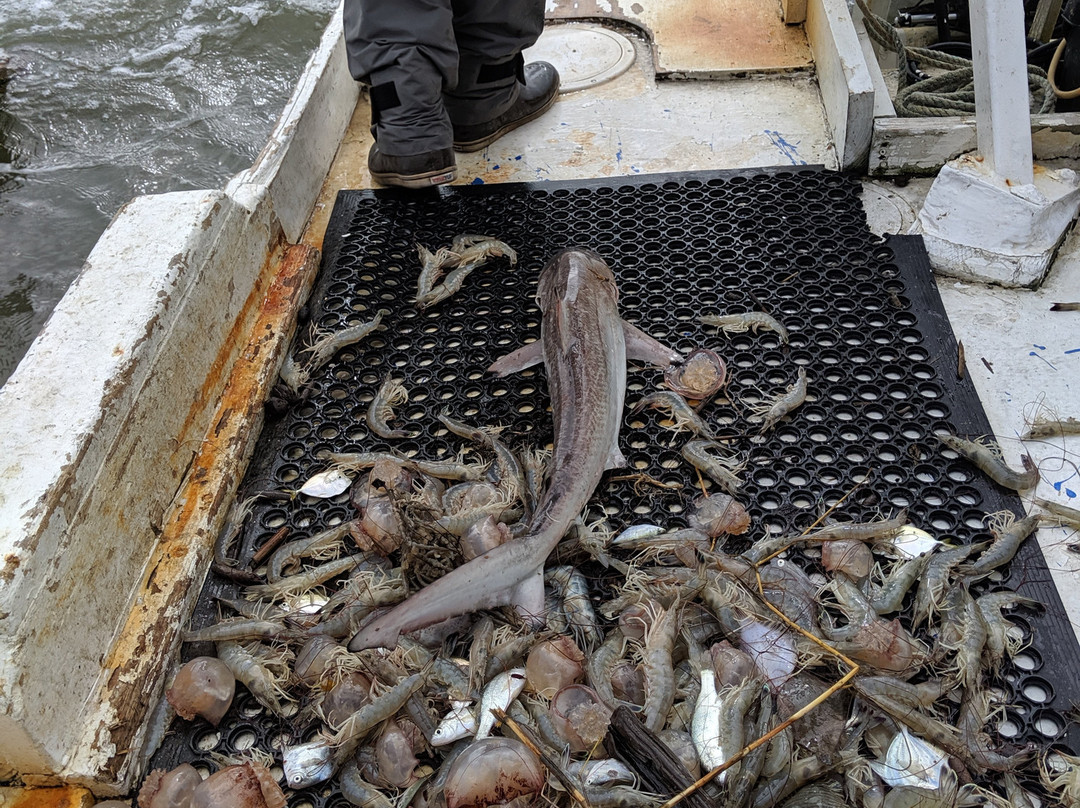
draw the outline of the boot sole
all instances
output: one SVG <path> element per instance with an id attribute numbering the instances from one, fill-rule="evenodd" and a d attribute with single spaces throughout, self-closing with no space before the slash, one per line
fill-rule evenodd
<path id="1" fill-rule="evenodd" d="M 525 117 L 509 122 L 491 134 L 471 141 L 453 141 L 453 150 L 464 153 L 474 152 L 484 148 L 499 138 L 511 131 L 539 117 L 550 109 L 556 101 L 558 94 L 557 90 L 545 104 Z"/>
<path id="2" fill-rule="evenodd" d="M 423 189 L 449 183 L 456 179 L 456 166 L 451 168 L 417 174 L 403 174 L 391 172 L 371 172 L 372 179 L 381 185 L 399 187 L 410 189 Z"/>

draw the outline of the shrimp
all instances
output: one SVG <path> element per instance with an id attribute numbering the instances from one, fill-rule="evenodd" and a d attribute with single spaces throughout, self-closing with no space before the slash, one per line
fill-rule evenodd
<path id="1" fill-rule="evenodd" d="M 806 785 L 826 774 L 833 767 L 823 762 L 815 754 L 805 758 L 797 759 L 789 758 L 789 766 L 786 772 L 759 784 L 753 793 L 750 805 L 754 808 L 771 808 L 782 803 L 786 798 Z"/>
<path id="2" fill-rule="evenodd" d="M 364 735 L 395 714 L 404 707 L 409 698 L 426 684 L 429 668 L 406 677 L 383 693 L 373 698 L 366 704 L 347 718 L 340 726 L 332 741 L 336 748 L 335 761 L 341 763 L 351 758 Z"/>
<path id="3" fill-rule="evenodd" d="M 720 695 L 719 726 L 718 738 L 722 757 L 725 762 L 742 750 L 745 745 L 745 726 L 746 716 L 751 706 L 762 691 L 761 681 L 751 677 L 741 683 L 727 690 Z M 727 768 L 723 775 L 732 780 L 738 776 L 745 761 L 741 761 Z"/>
<path id="4" fill-rule="evenodd" d="M 824 540 L 837 540 L 880 541 L 894 538 L 907 523 L 907 508 L 900 511 L 896 516 L 889 519 L 862 523 L 852 522 L 845 522 L 829 524 L 801 538 L 805 541 Z"/>
<path id="5" fill-rule="evenodd" d="M 1020 438 L 1026 440 L 1057 437 L 1074 434 L 1080 434 L 1080 420 L 1070 417 L 1063 420 L 1040 418 L 1035 419 L 1026 433 Z"/>
<path id="6" fill-rule="evenodd" d="M 930 556 L 926 554 L 897 563 L 871 600 L 871 606 L 878 615 L 884 615 L 900 610 L 904 598 L 915 582 L 919 579 L 930 560 Z"/>
<path id="7" fill-rule="evenodd" d="M 509 500 L 524 498 L 526 488 L 525 473 L 514 454 L 498 437 L 501 427 L 493 429 L 486 429 L 478 427 L 471 427 L 465 423 L 449 416 L 449 410 L 445 409 L 438 417 L 444 427 L 458 436 L 491 449 L 495 453 L 496 463 L 496 471 L 490 475 Z"/>
<path id="8" fill-rule="evenodd" d="M 460 455 L 456 460 L 440 461 L 427 461 L 400 457 L 391 453 L 379 452 L 337 453 L 330 452 L 320 456 L 334 467 L 343 470 L 360 470 L 370 468 L 382 461 L 391 461 L 411 470 L 419 471 L 423 474 L 441 479 L 460 480 L 479 480 L 483 478 L 489 465 L 487 462 L 470 464 L 464 462 Z"/>
<path id="9" fill-rule="evenodd" d="M 548 702 L 539 698 L 526 699 L 526 707 L 541 738 L 547 746 L 553 749 L 563 749 L 566 743 L 553 724 Z"/>
<path id="10" fill-rule="evenodd" d="M 313 376 L 341 349 L 358 342 L 380 327 L 383 318 L 390 314 L 389 310 L 380 309 L 372 320 L 346 327 L 335 332 L 321 333 L 311 346 L 302 349 L 301 353 L 311 353 L 310 357 L 301 362 L 287 355 L 280 371 L 280 377 L 287 387 L 297 394 L 308 384 Z"/>
<path id="11" fill-rule="evenodd" d="M 551 451 L 543 449 L 535 449 L 522 452 L 521 462 L 524 470 L 525 488 L 525 502 L 533 503 L 538 502 L 547 472 L 547 463 L 551 456 Z"/>
<path id="12" fill-rule="evenodd" d="M 441 517 L 435 520 L 434 524 L 443 531 L 457 537 L 463 536 L 468 529 L 480 520 L 489 516 L 493 517 L 497 523 L 513 523 L 521 517 L 522 513 L 520 508 L 513 507 L 512 500 L 500 498 Z"/>
<path id="13" fill-rule="evenodd" d="M 495 628 L 493 619 L 489 616 L 483 615 L 474 623 L 472 631 L 473 636 L 469 652 L 469 690 L 479 696 L 479 688 L 482 682 L 477 681 L 481 672 L 486 670 L 491 652 Z"/>
<path id="14" fill-rule="evenodd" d="M 293 541 L 283 545 L 272 554 L 268 563 L 266 576 L 269 583 L 276 583 L 289 574 L 293 574 L 300 569 L 300 559 L 305 557 L 323 560 L 334 557 L 342 542 L 357 526 L 353 520 L 341 523 L 311 537 Z"/>
<path id="15" fill-rule="evenodd" d="M 859 681 L 863 690 L 873 695 L 882 695 L 906 704 L 913 708 L 930 709 L 940 698 L 953 689 L 952 684 L 943 678 L 929 680 L 923 683 L 915 684 L 892 676 L 881 674 L 874 675 L 860 674 Z"/>
<path id="16" fill-rule="evenodd" d="M 463 286 L 466 279 L 478 265 L 469 265 L 463 264 L 450 271 L 443 283 L 436 286 L 422 296 L 416 299 L 415 304 L 418 309 L 424 310 L 445 300 L 458 292 Z"/>
<path id="17" fill-rule="evenodd" d="M 1012 560 L 1019 548 L 1020 544 L 1034 532 L 1041 518 L 1039 515 L 1033 515 L 1017 520 L 1012 512 L 1006 510 L 987 516 L 987 524 L 995 539 L 974 563 L 959 565 L 958 572 L 964 575 L 980 578 Z"/>
<path id="18" fill-rule="evenodd" d="M 603 642 L 603 633 L 599 626 L 589 595 L 588 584 L 580 572 L 569 566 L 562 566 L 545 570 L 545 581 L 561 590 L 563 608 L 566 614 L 576 641 L 584 650 L 589 651 Z"/>
<path id="19" fill-rule="evenodd" d="M 789 338 L 787 329 L 773 317 L 763 312 L 747 312 L 723 315 L 702 315 L 698 319 L 703 324 L 717 327 L 726 333 L 744 333 L 749 330 L 756 334 L 762 329 L 777 333 L 782 344 L 788 344 Z"/>
<path id="20" fill-rule="evenodd" d="M 417 285 L 417 292 L 414 303 L 429 295 L 446 268 L 456 265 L 460 260 L 460 256 L 450 248 L 440 247 L 433 253 L 422 244 L 416 243 L 418 254 L 421 263 L 421 270 Z"/>
<path id="21" fill-rule="evenodd" d="M 245 686 L 258 701 L 277 715 L 282 715 L 282 707 L 280 697 L 287 697 L 281 685 L 283 677 L 274 674 L 269 666 L 262 661 L 246 647 L 237 642 L 225 641 L 216 644 L 218 658 L 228 667 L 238 681 Z"/>
<path id="22" fill-rule="evenodd" d="M 779 420 L 805 402 L 808 390 L 808 382 L 806 369 L 799 366 L 796 381 L 788 386 L 785 392 L 770 400 L 757 404 L 751 408 L 751 414 L 761 419 L 762 426 L 761 433 L 765 433 L 773 428 Z"/>
<path id="23" fill-rule="evenodd" d="M 274 600 L 284 599 L 307 591 L 368 561 L 368 554 L 356 554 L 328 562 L 320 566 L 309 569 L 303 573 L 283 578 L 276 582 L 246 587 L 245 592 L 250 599 L 268 597 Z"/>
<path id="24" fill-rule="evenodd" d="M 672 427 L 676 433 L 687 429 L 699 437 L 711 440 L 715 437 L 711 427 L 702 419 L 679 393 L 672 391 L 656 391 L 646 396 L 637 402 L 631 410 L 631 415 L 640 412 L 647 407 L 655 409 L 666 409 L 669 413 L 673 423 Z"/>
<path id="25" fill-rule="evenodd" d="M 1048 792 L 1059 800 L 1062 805 L 1075 805 L 1080 804 L 1080 757 L 1071 756 L 1055 750 L 1042 755 L 1039 760 L 1039 776 L 1041 782 Z"/>
<path id="26" fill-rule="evenodd" d="M 646 683 L 646 697 L 644 712 L 646 728 L 657 733 L 663 728 L 675 697 L 675 686 L 672 654 L 678 626 L 678 613 L 675 607 L 665 609 L 654 602 L 648 603 L 649 615 L 649 625 L 644 637 L 642 660 Z"/>
<path id="27" fill-rule="evenodd" d="M 595 808 L 654 808 L 664 801 L 664 796 L 638 790 L 624 785 L 607 786 L 603 785 L 586 785 L 581 790 L 587 804 Z"/>
<path id="28" fill-rule="evenodd" d="M 414 302 L 418 309 L 423 310 L 444 300 L 459 291 L 469 274 L 492 257 L 507 257 L 513 267 L 517 261 L 517 253 L 503 242 L 491 237 L 465 234 L 455 237 L 449 250 L 441 248 L 434 254 L 418 245 L 418 251 L 423 265 Z M 435 286 L 442 269 L 452 267 L 442 284 Z"/>
<path id="29" fill-rule="evenodd" d="M 284 639 L 289 632 L 281 621 L 273 620 L 243 618 L 225 620 L 201 629 L 183 631 L 182 636 L 184 642 L 211 642 L 268 639 Z"/>
<path id="30" fill-rule="evenodd" d="M 1051 516 L 1043 516 L 1043 522 L 1056 522 L 1066 524 L 1076 529 L 1080 529 L 1080 510 L 1049 501 L 1041 498 L 1036 498 L 1034 502 Z"/>
<path id="31" fill-rule="evenodd" d="M 723 447 L 714 441 L 703 439 L 694 439 L 687 442 L 681 449 L 682 456 L 692 465 L 704 473 L 731 496 L 737 495 L 742 485 L 742 481 L 738 475 L 746 468 L 746 462 L 722 453 Z"/>
<path id="32" fill-rule="evenodd" d="M 519 636 L 514 635 L 496 644 L 491 652 L 486 670 L 484 674 L 485 681 L 489 681 L 496 676 L 513 667 L 513 663 L 521 661 L 528 652 L 537 641 L 537 634 L 530 632 Z"/>
<path id="33" fill-rule="evenodd" d="M 1023 491 L 1034 487 L 1039 481 L 1040 475 L 1037 467 L 1029 455 L 1025 454 L 1020 457 L 1025 471 L 1018 472 L 1006 465 L 998 446 L 963 439 L 951 434 L 947 433 L 936 437 L 946 446 L 961 455 L 990 477 L 993 481 L 1006 488 L 1017 491 Z"/>
<path id="34" fill-rule="evenodd" d="M 368 427 L 372 433 L 385 439 L 411 437 L 412 433 L 402 430 L 389 428 L 388 422 L 393 416 L 393 406 L 408 401 L 408 393 L 401 381 L 388 376 L 383 383 L 370 403 L 367 412 L 367 421 Z"/>
<path id="35" fill-rule="evenodd" d="M 352 325 L 331 333 L 323 335 L 313 344 L 304 350 L 312 354 L 306 365 L 306 370 L 312 376 L 335 355 L 337 351 L 360 341 L 380 327 L 383 319 L 391 313 L 386 309 L 380 309 L 372 320 Z"/>
<path id="36" fill-rule="evenodd" d="M 924 575 L 920 580 L 913 609 L 913 621 L 915 625 L 930 620 L 942 601 L 952 570 L 974 552 L 985 545 L 966 545 L 938 551 L 930 556 Z"/>
<path id="37" fill-rule="evenodd" d="M 394 808 L 394 804 L 380 789 L 363 779 L 355 760 L 349 760 L 342 769 L 339 778 L 339 785 L 342 796 L 352 805 L 361 808 Z"/>
<path id="38" fill-rule="evenodd" d="M 308 629 L 308 635 L 313 636 L 319 634 L 339 639 L 351 636 L 357 631 L 364 620 L 376 607 L 394 605 L 404 600 L 407 595 L 407 586 L 401 574 L 401 568 L 396 568 L 393 575 L 386 575 L 380 571 L 373 572 L 381 577 L 377 580 L 371 575 L 350 579 L 331 600 L 333 600 L 344 593 L 348 595 L 345 605 L 332 616 L 331 601 L 326 603 L 320 613 L 325 615 L 316 626 Z"/>
<path id="39" fill-rule="evenodd" d="M 1026 606 L 1032 608 L 1041 606 L 1039 601 L 1021 596 L 1011 590 L 1001 590 L 987 593 L 974 600 L 987 630 L 986 653 L 991 667 L 997 669 L 1006 654 L 1013 657 L 1019 651 L 1023 641 L 1021 637 L 1014 637 L 1009 630 L 1011 624 L 1001 613 L 1002 608 L 1014 608 L 1018 606 Z"/>
<path id="40" fill-rule="evenodd" d="M 518 259 L 516 251 L 500 240 L 488 236 L 469 234 L 462 234 L 453 239 L 451 249 L 458 253 L 461 264 L 473 264 L 478 265 L 493 257 L 507 257 L 512 267 L 516 264 Z"/>
<path id="41" fill-rule="evenodd" d="M 615 696 L 611 682 L 612 672 L 616 664 L 622 659 L 626 646 L 626 639 L 621 629 L 617 627 L 610 631 L 602 644 L 591 654 L 586 657 L 585 668 L 587 680 L 602 702 L 612 709 L 616 708 L 619 703 Z"/>
<path id="42" fill-rule="evenodd" d="M 430 461 L 411 459 L 405 461 L 405 465 L 429 476 L 447 480 L 476 481 L 483 479 L 490 465 L 489 462 L 465 463 L 460 455 L 457 460 L 437 461 Z"/>
<path id="43" fill-rule="evenodd" d="M 279 374 L 282 382 L 295 394 L 299 394 L 301 389 L 307 385 L 312 375 L 298 362 L 293 358 L 291 354 L 287 354 L 282 364 Z"/>
<path id="44" fill-rule="evenodd" d="M 956 683 L 970 692 L 978 688 L 982 677 L 981 660 L 988 633 L 977 606 L 966 590 L 960 589 L 963 593 L 962 606 L 958 614 L 949 615 L 950 620 L 958 629 L 961 639 L 952 650 L 956 652 L 953 662 Z"/>

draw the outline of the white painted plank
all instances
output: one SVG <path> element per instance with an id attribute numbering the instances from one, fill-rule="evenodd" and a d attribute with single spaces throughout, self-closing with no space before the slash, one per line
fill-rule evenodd
<path id="1" fill-rule="evenodd" d="M 1028 117 L 1029 97 L 1027 64 L 1023 22 L 1023 4 L 1014 0 L 986 0 L 971 4 L 970 21 L 974 75 L 978 150 L 993 170 L 1011 184 L 1030 184 L 1033 180 L 1032 148 Z"/>
<path id="2" fill-rule="evenodd" d="M 948 161 L 977 148 L 975 116 L 942 118 L 876 118 L 872 135 L 868 173 L 873 176 L 883 176 L 905 174 L 927 175 L 935 173 Z M 1051 113 L 1030 116 L 1033 157 L 1041 161 L 1063 158 L 1080 159 L 1080 113 Z"/>
<path id="3" fill-rule="evenodd" d="M 874 115 L 874 89 L 870 74 L 845 0 L 810 0 L 807 11 L 806 30 L 814 57 L 822 99 L 838 156 L 839 165 L 844 171 L 864 167 L 868 158 Z"/>

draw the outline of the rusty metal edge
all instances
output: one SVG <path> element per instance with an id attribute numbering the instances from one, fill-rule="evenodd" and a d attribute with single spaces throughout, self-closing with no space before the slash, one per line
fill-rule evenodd
<path id="1" fill-rule="evenodd" d="M 156 744 L 145 723 L 162 696 L 166 679 L 180 646 L 180 631 L 192 610 L 209 566 L 214 542 L 252 454 L 263 424 L 263 405 L 278 373 L 296 326 L 297 313 L 310 294 L 319 265 L 320 251 L 302 243 L 274 253 L 262 275 L 270 280 L 258 286 L 267 289 L 246 347 L 234 365 L 209 430 L 166 517 L 159 543 L 146 568 L 130 613 L 102 667 L 109 673 L 101 692 L 99 715 L 113 719 L 86 736 L 101 748 L 112 747 L 111 757 L 89 786 L 101 793 L 123 793 L 130 789 Z"/>

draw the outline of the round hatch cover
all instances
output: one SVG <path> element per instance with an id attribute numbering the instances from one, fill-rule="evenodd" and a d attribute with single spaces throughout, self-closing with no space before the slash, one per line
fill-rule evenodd
<path id="1" fill-rule="evenodd" d="M 524 52 L 526 61 L 546 60 L 556 67 L 560 75 L 560 92 L 564 93 L 582 89 L 600 84 L 619 76 L 629 68 L 635 57 L 634 46 L 625 36 L 598 25 L 580 24 L 547 25 L 534 46 Z"/>

